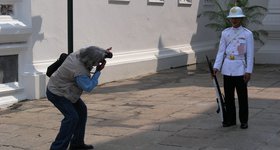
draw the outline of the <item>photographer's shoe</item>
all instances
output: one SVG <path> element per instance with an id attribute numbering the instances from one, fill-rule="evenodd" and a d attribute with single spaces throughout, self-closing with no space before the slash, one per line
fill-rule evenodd
<path id="1" fill-rule="evenodd" d="M 94 149 L 93 145 L 90 145 L 85 144 L 81 145 L 70 145 L 70 146 L 69 150 L 90 150 Z"/>

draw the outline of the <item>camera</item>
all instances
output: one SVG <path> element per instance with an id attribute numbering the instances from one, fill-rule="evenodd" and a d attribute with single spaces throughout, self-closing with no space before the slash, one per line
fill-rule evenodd
<path id="1" fill-rule="evenodd" d="M 108 51 L 107 52 L 106 50 L 104 59 L 108 58 L 112 58 L 113 56 L 112 52 Z"/>
<path id="2" fill-rule="evenodd" d="M 100 61 L 96 67 L 96 71 L 101 71 L 104 67 L 106 63 L 106 60 L 104 59 L 108 58 L 112 58 L 113 56 L 112 52 L 108 51 L 106 51 L 105 54 L 104 58 L 101 62 Z"/>
<path id="3" fill-rule="evenodd" d="M 110 60 L 113 56 L 112 52 L 108 51 L 107 52 L 106 50 L 105 55 L 103 60 L 98 63 L 98 66 L 102 65 L 102 64 L 107 61 L 105 60 L 106 58 L 110 58 Z"/>

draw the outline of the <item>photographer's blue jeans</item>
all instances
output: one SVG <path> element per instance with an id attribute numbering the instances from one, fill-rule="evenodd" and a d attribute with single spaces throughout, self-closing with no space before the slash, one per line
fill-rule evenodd
<path id="1" fill-rule="evenodd" d="M 85 128 L 87 119 L 87 108 L 84 102 L 80 99 L 75 103 L 73 103 L 69 100 L 64 97 L 58 96 L 54 94 L 47 89 L 46 95 L 50 102 L 52 102 L 57 109 L 64 115 L 64 119 L 61 122 L 60 130 L 59 131 L 54 142 L 52 144 L 50 148 L 52 150 L 66 150 L 70 142 L 74 145 L 83 145 L 84 143 Z"/>

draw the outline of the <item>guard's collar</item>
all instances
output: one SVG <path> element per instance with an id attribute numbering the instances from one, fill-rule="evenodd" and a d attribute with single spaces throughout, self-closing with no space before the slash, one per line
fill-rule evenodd
<path id="1" fill-rule="evenodd" d="M 244 27 L 240 26 L 237 28 L 232 27 L 233 30 L 239 30 L 243 28 Z"/>

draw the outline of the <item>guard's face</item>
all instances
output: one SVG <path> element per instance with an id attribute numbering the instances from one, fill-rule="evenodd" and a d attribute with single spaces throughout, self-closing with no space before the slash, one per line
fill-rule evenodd
<path id="1" fill-rule="evenodd" d="M 237 28 L 238 27 L 241 25 L 242 18 L 230 18 L 230 21 L 233 27 Z"/>

